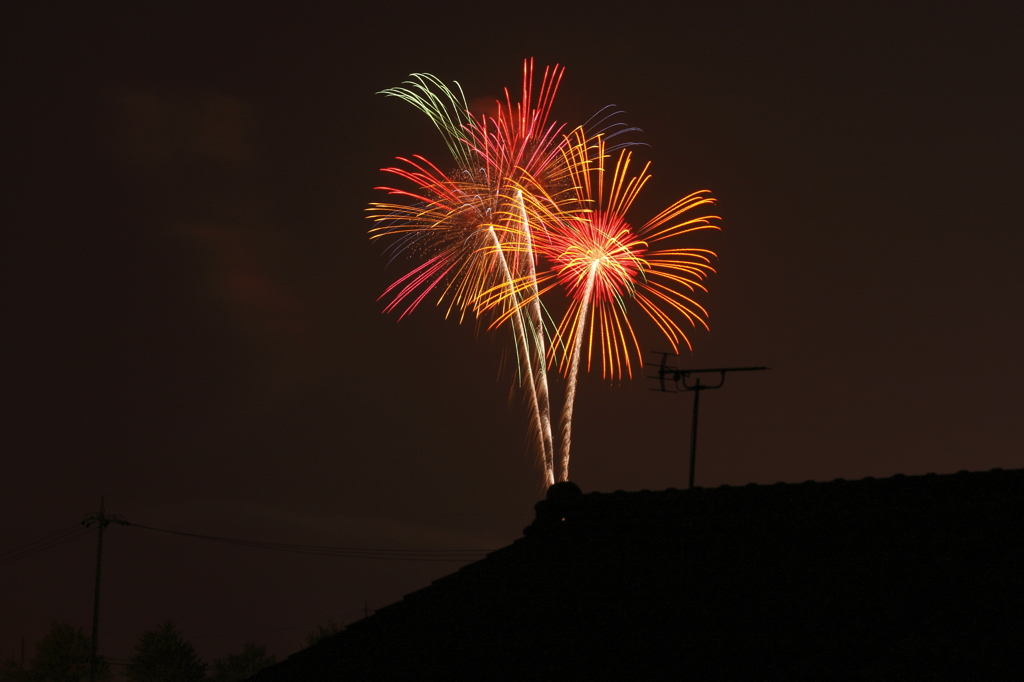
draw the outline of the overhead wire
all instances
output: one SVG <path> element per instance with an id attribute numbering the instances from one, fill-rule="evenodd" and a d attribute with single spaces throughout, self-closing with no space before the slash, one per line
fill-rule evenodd
<path id="1" fill-rule="evenodd" d="M 464 562 L 477 560 L 494 550 L 488 549 L 393 549 L 327 546 L 259 541 L 198 534 L 153 527 L 130 522 L 129 526 L 170 534 L 224 544 L 276 551 L 348 558 L 409 561 Z"/>
<path id="2" fill-rule="evenodd" d="M 147 530 L 216 543 L 274 551 L 333 557 L 376 560 L 434 562 L 470 562 L 480 559 L 493 550 L 480 548 L 464 549 L 402 549 L 328 546 L 273 542 L 214 536 L 179 531 L 133 523 L 126 525 Z M 91 533 L 90 529 L 77 524 L 5 551 L 0 551 L 0 566 L 75 540 Z"/>
<path id="3" fill-rule="evenodd" d="M 56 532 L 12 549 L 0 552 L 0 565 L 3 565 L 77 539 L 92 532 L 80 524 L 76 525 Z"/>

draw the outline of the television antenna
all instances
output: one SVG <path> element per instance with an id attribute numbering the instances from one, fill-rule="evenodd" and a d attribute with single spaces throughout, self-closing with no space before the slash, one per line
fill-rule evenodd
<path id="1" fill-rule="evenodd" d="M 693 392 L 694 396 L 690 447 L 689 488 L 694 488 L 695 464 L 700 391 L 722 388 L 727 372 L 758 371 L 771 369 L 763 366 L 753 367 L 687 369 L 668 365 L 668 357 L 679 358 L 680 356 L 665 352 L 659 352 L 661 363 L 651 363 L 646 366 L 658 368 L 657 375 L 648 377 L 659 381 L 659 387 L 652 390 L 670 393 L 678 393 Z M 701 375 L 719 374 L 717 383 L 702 383 Z"/>

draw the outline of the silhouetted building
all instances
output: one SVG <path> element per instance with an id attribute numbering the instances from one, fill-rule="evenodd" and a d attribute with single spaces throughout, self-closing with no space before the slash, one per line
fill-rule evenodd
<path id="1" fill-rule="evenodd" d="M 321 680 L 484 679 L 1021 679 L 1024 641 L 1024 470 L 990 472 L 743 487 L 583 494 L 571 483 L 552 487 L 522 538 L 256 675 L 256 682 L 316 682 Z"/>

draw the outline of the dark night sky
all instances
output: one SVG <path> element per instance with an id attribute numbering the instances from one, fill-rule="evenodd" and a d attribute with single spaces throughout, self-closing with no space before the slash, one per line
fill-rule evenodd
<path id="1" fill-rule="evenodd" d="M 772 372 L 732 376 L 724 389 L 703 395 L 697 484 L 711 486 L 1024 467 L 1022 279 L 1024 110 L 1021 10 L 864 7 L 828 13 L 817 4 L 656 10 L 628 4 L 605 10 L 522 4 L 442 8 L 373 3 L 358 11 L 326 3 L 289 9 L 218 5 L 216 10 L 42 9 L 7 24 L 6 230 L 5 417 L 0 552 L 77 523 L 106 494 L 107 509 L 137 523 L 196 533 L 282 542 L 392 548 L 496 548 L 518 538 L 542 492 L 526 436 L 527 412 L 502 364 L 505 338 L 447 321 L 430 305 L 401 322 L 382 314 L 377 295 L 400 273 L 367 238 L 364 211 L 393 156 L 422 153 L 441 161 L 444 149 L 427 119 L 402 102 L 373 94 L 420 70 L 462 83 L 471 99 L 518 87 L 523 57 L 568 68 L 553 115 L 575 124 L 612 102 L 643 132 L 654 176 L 636 212 L 647 215 L 686 193 L 709 187 L 718 199 L 725 230 L 711 241 L 721 256 L 708 298 L 712 332 L 695 334 L 691 366 L 769 365 Z M 171 616 L 208 661 L 256 639 L 286 657 L 318 621 L 350 622 L 455 569 L 458 564 L 373 561 L 285 554 L 210 544 L 134 528 L 111 527 L 106 534 L 100 652 L 124 660 L 142 631 Z M 571 476 L 585 491 L 685 486 L 691 398 L 652 392 L 641 378 L 615 385 L 590 375 L 580 381 Z M 0 566 L 0 657 L 9 657 L 25 634 L 30 648 L 55 618 L 90 629 L 95 535 Z M 650 328 L 640 327 L 645 350 L 665 348 Z"/>

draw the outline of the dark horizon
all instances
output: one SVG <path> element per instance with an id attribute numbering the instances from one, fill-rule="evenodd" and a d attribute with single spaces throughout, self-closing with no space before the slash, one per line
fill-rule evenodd
<path id="1" fill-rule="evenodd" d="M 675 679 L 684 674 L 701 679 L 1011 679 L 1019 669 L 1018 652 L 1023 641 L 1024 549 L 1019 544 L 1024 506 L 1024 469 L 835 482 L 584 494 L 573 483 L 556 483 L 536 508 L 536 518 L 516 542 L 257 674 L 252 682 L 315 682 L 346 679 L 406 680 L 414 677 L 468 679 Z"/>
<path id="2" fill-rule="evenodd" d="M 706 296 L 711 331 L 693 333 L 692 367 L 768 366 L 702 394 L 696 480 L 700 487 L 1024 468 L 1022 279 L 1024 148 L 1020 8 L 934 6 L 918 11 L 882 5 L 838 9 L 785 5 L 593 12 L 525 5 L 515 14 L 487 8 L 365 7 L 51 7 L 12 16 L 9 215 L 7 427 L 0 553 L 76 524 L 100 505 L 134 523 L 195 534 L 297 544 L 406 549 L 497 548 L 519 538 L 544 490 L 527 434 L 528 410 L 513 385 L 507 340 L 426 304 L 401 321 L 382 312 L 381 292 L 404 271 L 368 239 L 365 212 L 395 157 L 419 154 L 444 163 L 445 148 L 428 119 L 404 102 L 374 94 L 419 71 L 461 83 L 470 102 L 518 90 L 523 59 L 566 66 L 552 118 L 576 124 L 610 103 L 638 128 L 654 175 L 634 213 L 640 221 L 693 190 L 711 189 L 722 221 L 713 246 L 720 256 Z M 172 617 L 207 662 L 237 651 L 252 638 L 282 659 L 299 648 L 305 633 L 330 619 L 346 625 L 452 571 L 447 564 L 294 555 L 211 543 L 129 527 L 109 527 L 105 533 L 100 652 L 123 661 L 142 632 Z M 586 492 L 686 487 L 692 396 L 658 394 L 645 379 L 604 382 L 597 371 L 580 377 L 570 478 Z M 39 640 L 56 619 L 90 631 L 96 538 L 93 534 L 0 567 L 0 659 Z M 637 325 L 646 363 L 668 347 L 651 326 Z"/>

